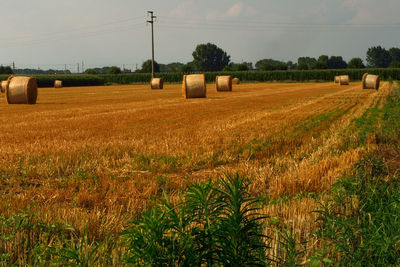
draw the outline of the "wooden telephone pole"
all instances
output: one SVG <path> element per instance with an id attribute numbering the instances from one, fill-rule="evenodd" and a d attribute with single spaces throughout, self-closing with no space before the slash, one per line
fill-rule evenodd
<path id="1" fill-rule="evenodd" d="M 150 20 L 146 21 L 151 24 L 151 28 L 152 44 L 152 78 L 155 78 L 154 71 L 154 28 L 153 30 L 154 19 L 156 19 L 156 16 L 153 15 L 154 12 L 152 11 L 148 11 L 148 15 L 150 16 Z"/>

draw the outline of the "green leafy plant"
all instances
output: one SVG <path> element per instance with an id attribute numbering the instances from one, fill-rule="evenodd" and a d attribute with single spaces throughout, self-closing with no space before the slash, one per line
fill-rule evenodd
<path id="1" fill-rule="evenodd" d="M 128 264 L 158 266 L 162 265 L 175 266 L 198 266 L 204 264 L 208 266 L 265 266 L 267 262 L 266 253 L 268 236 L 263 235 L 263 220 L 265 216 L 259 213 L 260 205 L 260 200 L 251 196 L 247 193 L 248 187 L 248 181 L 237 174 L 232 176 L 228 175 L 217 183 L 210 182 L 197 184 L 190 186 L 183 196 L 183 202 L 173 205 L 166 194 L 153 209 L 143 213 L 140 220 L 133 221 L 131 226 L 122 234 L 128 247 L 124 258 Z"/>
<path id="2" fill-rule="evenodd" d="M 376 157 L 368 157 L 358 163 L 353 173 L 348 178 L 344 177 L 335 184 L 332 189 L 333 194 L 331 199 L 318 210 L 320 229 L 317 234 L 325 241 L 328 247 L 332 252 L 332 258 L 347 266 L 364 266 L 368 265 L 381 266 L 386 266 L 390 265 L 397 266 L 400 262 L 400 213 L 400 193 L 399 189 L 400 183 L 397 177 L 389 178 L 386 172 L 386 167 L 383 161 Z"/>

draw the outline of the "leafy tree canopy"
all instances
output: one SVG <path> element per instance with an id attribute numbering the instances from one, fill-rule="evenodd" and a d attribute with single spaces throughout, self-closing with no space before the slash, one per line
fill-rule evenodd
<path id="1" fill-rule="evenodd" d="M 229 64 L 230 60 L 230 56 L 223 50 L 215 45 L 216 44 L 209 43 L 205 44 L 199 44 L 196 48 L 192 55 L 194 59 L 193 62 L 198 70 L 203 71 L 221 71 L 225 66 Z"/>
<path id="2" fill-rule="evenodd" d="M 313 65 L 315 64 L 316 60 L 315 58 L 307 57 L 299 57 L 298 60 L 298 65 L 297 69 L 304 70 L 312 69 Z"/>
<path id="3" fill-rule="evenodd" d="M 287 63 L 281 61 L 270 59 L 263 59 L 256 62 L 255 66 L 257 69 L 266 71 L 269 70 L 287 70 L 288 66 Z"/>
<path id="4" fill-rule="evenodd" d="M 343 69 L 347 67 L 347 63 L 345 62 L 341 56 L 331 56 L 327 62 L 328 69 Z"/>
<path id="5" fill-rule="evenodd" d="M 0 66 L 0 74 L 13 74 L 12 68 L 9 66 Z"/>
<path id="6" fill-rule="evenodd" d="M 247 71 L 253 69 L 252 64 L 251 62 L 245 62 L 241 63 L 230 63 L 226 66 L 225 66 L 224 70 L 227 71 Z"/>
<path id="7" fill-rule="evenodd" d="M 146 73 L 151 73 L 152 71 L 152 60 L 150 59 L 145 61 L 142 64 L 141 70 L 137 71 L 139 72 Z M 155 60 L 154 63 L 154 72 L 160 72 L 160 66 Z"/>
<path id="8" fill-rule="evenodd" d="M 380 46 L 375 46 L 377 47 L 372 47 L 368 49 L 366 58 L 368 66 L 373 67 L 381 67 L 383 68 L 388 67 L 391 62 L 391 55 L 389 51 L 385 49 Z"/>
<path id="9" fill-rule="evenodd" d="M 390 48 L 389 51 L 391 58 L 392 61 L 395 61 L 400 62 L 400 48 L 398 48 L 392 47 L 394 48 Z"/>
<path id="10" fill-rule="evenodd" d="M 363 63 L 363 60 L 360 58 L 352 58 L 349 62 L 347 68 L 354 69 L 366 68 L 365 67 Z"/>

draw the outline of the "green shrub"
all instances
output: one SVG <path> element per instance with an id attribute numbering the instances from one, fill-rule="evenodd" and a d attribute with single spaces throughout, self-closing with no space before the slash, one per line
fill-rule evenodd
<path id="1" fill-rule="evenodd" d="M 125 261 L 129 264 L 152 266 L 199 266 L 203 265 L 212 266 L 265 266 L 267 262 L 266 253 L 267 245 L 266 241 L 267 237 L 263 235 L 263 216 L 258 213 L 260 200 L 249 196 L 248 191 L 248 181 L 238 175 L 223 178 L 216 184 L 209 182 L 190 186 L 184 195 L 184 201 L 175 205 L 170 202 L 167 196 L 156 206 L 143 214 L 140 220 L 133 221 L 131 226 L 123 234 L 128 249 L 125 256 Z"/>

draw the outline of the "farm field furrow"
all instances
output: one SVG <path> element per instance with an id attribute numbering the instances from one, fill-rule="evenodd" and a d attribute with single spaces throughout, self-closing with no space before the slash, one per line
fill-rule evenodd
<path id="1" fill-rule="evenodd" d="M 264 210 L 269 214 L 291 222 L 300 236 L 305 239 L 310 237 L 316 226 L 303 223 L 313 218 L 311 212 L 318 204 L 313 196 L 325 193 L 340 175 L 351 169 L 369 147 L 353 147 L 345 141 L 355 133 L 348 132 L 354 119 L 362 116 L 367 109 L 381 104 L 390 91 L 390 83 L 383 83 L 381 90 L 361 90 L 360 83 L 353 83 L 349 86 L 338 86 L 331 83 L 257 83 L 236 85 L 231 93 L 216 93 L 214 86 L 208 85 L 207 99 L 182 99 L 180 85 L 165 85 L 164 90 L 151 90 L 145 85 L 62 88 L 40 88 L 37 105 L 6 105 L 3 98 L 0 107 L 0 153 L 3 163 L 0 169 L 1 178 L 0 213 L 7 216 L 30 208 L 47 222 L 64 221 L 82 232 L 86 228 L 91 236 L 99 240 L 123 230 L 127 220 L 145 209 L 147 201 L 166 190 L 174 201 L 180 198 L 180 193 L 191 183 L 217 178 L 225 173 L 240 172 L 252 179 L 251 191 L 255 195 L 267 195 L 267 201 L 289 199 L 289 201 L 278 201 Z"/>

